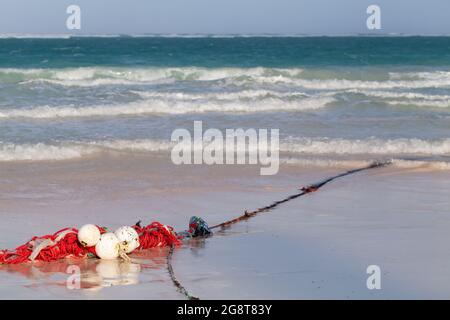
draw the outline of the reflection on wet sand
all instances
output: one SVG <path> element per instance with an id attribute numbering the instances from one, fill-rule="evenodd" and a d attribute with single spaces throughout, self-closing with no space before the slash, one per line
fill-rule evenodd
<path id="1" fill-rule="evenodd" d="M 52 284 L 60 286 L 65 286 L 69 289 L 100 290 L 106 287 L 114 286 L 135 285 L 140 283 L 140 274 L 145 271 L 160 270 L 166 268 L 166 257 L 168 252 L 168 248 L 156 248 L 133 253 L 130 257 L 132 262 L 127 262 L 119 259 L 111 260 L 102 260 L 93 258 L 81 259 L 66 259 L 55 262 L 38 262 L 13 265 L 0 265 L 0 271 L 17 274 L 19 274 L 30 280 L 37 280 L 44 285 Z M 156 272 L 152 277 L 152 281 L 168 281 Z M 55 282 L 52 278 L 56 275 L 65 275 L 65 280 Z"/>
<path id="2" fill-rule="evenodd" d="M 89 270 L 81 274 L 81 287 L 85 289 L 89 288 L 92 289 L 99 289 L 104 287 L 122 285 L 131 285 L 139 283 L 139 275 L 141 271 L 141 267 L 139 264 L 122 261 L 117 260 L 100 260 L 96 265 L 94 270 Z"/>

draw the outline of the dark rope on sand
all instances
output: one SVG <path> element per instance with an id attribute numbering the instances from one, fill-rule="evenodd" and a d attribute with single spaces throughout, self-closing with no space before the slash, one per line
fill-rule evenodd
<path id="1" fill-rule="evenodd" d="M 174 273 L 173 267 L 172 264 L 172 260 L 174 249 L 174 245 L 171 245 L 167 258 L 167 269 L 169 273 L 171 279 L 173 283 L 179 292 L 186 296 L 188 300 L 199 300 L 199 298 L 191 295 L 189 293 L 182 285 L 177 279 Z"/>
<path id="2" fill-rule="evenodd" d="M 300 192 L 289 196 L 281 200 L 273 202 L 272 204 L 259 208 L 253 211 L 247 211 L 242 215 L 238 217 L 216 225 L 209 228 L 209 230 L 213 229 L 226 227 L 241 221 L 243 221 L 255 216 L 260 213 L 267 212 L 277 207 L 282 204 L 318 190 L 325 185 L 337 179 L 363 171 L 387 166 L 393 163 L 390 159 L 389 161 L 379 162 L 375 162 L 366 167 L 350 170 L 305 187 L 300 188 Z M 185 295 L 190 300 L 198 300 L 199 298 L 192 296 L 188 292 L 176 278 L 172 267 L 171 260 L 173 255 L 174 247 L 172 244 L 167 259 L 167 266 L 171 278 L 178 291 Z"/>
<path id="3" fill-rule="evenodd" d="M 225 227 L 250 218 L 255 216 L 260 213 L 269 211 L 277 207 L 282 204 L 297 198 L 313 192 L 318 191 L 322 187 L 327 184 L 336 179 L 363 171 L 371 169 L 383 167 L 391 164 L 393 161 L 387 161 L 383 162 L 375 162 L 370 165 L 366 167 L 351 170 L 332 177 L 326 179 L 314 184 L 301 188 L 299 193 L 294 194 L 283 199 L 275 202 L 267 206 L 259 208 L 253 211 L 246 211 L 243 215 L 233 219 L 216 225 L 211 227 L 210 229 L 213 229 L 221 227 Z"/>

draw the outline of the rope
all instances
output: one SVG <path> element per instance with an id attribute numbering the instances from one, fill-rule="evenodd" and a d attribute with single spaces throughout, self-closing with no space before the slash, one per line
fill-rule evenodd
<path id="1" fill-rule="evenodd" d="M 172 264 L 172 259 L 175 245 L 171 245 L 167 257 L 167 269 L 169 273 L 171 279 L 175 287 L 176 287 L 179 292 L 186 296 L 188 300 L 199 300 L 199 298 L 191 295 L 177 279 L 174 272 Z"/>
<path id="2" fill-rule="evenodd" d="M 0 264 L 17 264 L 29 261 L 35 261 L 35 260 L 47 262 L 54 261 L 67 257 L 74 257 L 79 258 L 84 257 L 91 252 L 88 248 L 84 248 L 78 241 L 77 236 L 78 230 L 73 228 L 65 228 L 52 235 L 48 235 L 40 237 L 34 237 L 29 241 L 13 250 L 4 250 L 0 251 Z"/>
<path id="3" fill-rule="evenodd" d="M 13 250 L 0 250 L 0 264 L 16 264 L 37 261 L 50 262 L 70 257 L 75 258 L 84 258 L 88 255 L 96 256 L 95 247 L 84 247 L 78 240 L 78 230 L 74 228 L 65 228 L 51 235 L 36 236 L 26 243 Z M 173 228 L 162 224 L 158 222 L 153 222 L 147 226 L 142 227 L 139 222 L 132 227 L 138 232 L 140 245 L 139 250 L 147 249 L 155 247 L 162 247 L 182 244 L 181 237 L 178 237 Z M 100 233 L 105 233 L 106 229 L 98 226 Z M 123 259 L 128 260 L 128 257 L 124 254 L 120 254 Z"/>
<path id="4" fill-rule="evenodd" d="M 311 185 L 300 188 L 300 192 L 287 197 L 281 200 L 273 202 L 272 204 L 259 208 L 253 211 L 246 211 L 243 215 L 228 221 L 215 225 L 210 228 L 208 226 L 201 218 L 195 217 L 191 217 L 189 234 L 196 234 L 196 229 L 201 230 L 200 234 L 198 234 L 198 237 L 205 237 L 211 234 L 210 230 L 221 227 L 222 228 L 248 219 L 255 216 L 260 213 L 269 211 L 277 207 L 282 204 L 318 190 L 325 185 L 337 179 L 363 171 L 383 167 L 390 165 L 393 161 L 387 161 L 383 162 L 375 162 L 366 167 L 351 170 L 331 177 Z M 190 300 L 199 298 L 191 296 L 188 292 L 175 277 L 171 262 L 174 247 L 172 245 L 167 258 L 167 265 L 172 281 L 177 289 L 182 293 Z M 197 225 L 192 225 L 194 220 Z"/>
<path id="5" fill-rule="evenodd" d="M 216 225 L 212 226 L 210 229 L 222 228 L 250 218 L 255 216 L 260 213 L 269 211 L 277 207 L 282 204 L 318 190 L 325 185 L 337 179 L 363 171 L 371 169 L 383 167 L 391 164 L 391 161 L 386 161 L 384 162 L 375 162 L 370 165 L 366 167 L 351 170 L 326 179 L 311 185 L 304 187 L 300 188 L 300 192 L 289 196 L 281 200 L 273 202 L 272 204 L 259 208 L 253 211 L 247 211 L 242 215 L 238 217 Z"/>
<path id="6" fill-rule="evenodd" d="M 139 235 L 139 241 L 140 245 L 137 250 L 147 249 L 157 247 L 163 247 L 175 245 L 180 245 L 182 242 L 174 231 L 173 227 L 164 225 L 158 222 L 153 222 L 145 227 L 141 227 L 141 223 L 139 220 L 133 227 Z"/>
<path id="7" fill-rule="evenodd" d="M 337 179 L 366 170 L 383 167 L 391 164 L 392 160 L 383 162 L 375 162 L 366 167 L 352 170 L 331 177 L 311 185 L 300 188 L 300 192 L 289 196 L 281 200 L 273 202 L 272 204 L 259 208 L 253 211 L 246 211 L 243 215 L 216 225 L 210 228 L 206 222 L 201 218 L 197 217 L 191 217 L 189 224 L 189 230 L 181 232 L 177 234 L 172 227 L 164 225 L 158 222 L 154 222 L 142 228 L 140 221 L 132 226 L 137 232 L 139 236 L 140 245 L 137 249 L 142 250 L 155 247 L 163 247 L 170 246 L 169 252 L 167 258 L 167 268 L 171 279 L 178 291 L 184 295 L 190 300 L 198 300 L 198 298 L 189 294 L 189 293 L 176 278 L 172 265 L 172 259 L 175 246 L 182 244 L 182 240 L 189 238 L 203 238 L 212 234 L 211 229 L 222 228 L 253 217 L 260 213 L 266 212 L 276 208 L 282 204 L 318 190 L 325 185 Z M 81 245 L 78 240 L 78 230 L 74 228 L 65 228 L 52 235 L 47 235 L 39 237 L 34 237 L 29 241 L 23 245 L 18 247 L 14 250 L 0 250 L 0 264 L 17 264 L 26 262 L 39 261 L 49 262 L 58 260 L 69 257 L 83 258 L 90 254 L 96 256 L 95 247 L 91 247 L 87 248 Z M 105 233 L 107 229 L 98 227 L 101 233 Z"/>

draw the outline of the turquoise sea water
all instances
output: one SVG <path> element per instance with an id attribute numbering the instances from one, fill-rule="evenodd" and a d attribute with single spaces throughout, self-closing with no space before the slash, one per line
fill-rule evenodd
<path id="1" fill-rule="evenodd" d="M 81 158 L 110 150 L 119 150 L 126 153 L 166 150 L 173 130 L 177 128 L 192 129 L 193 120 L 203 120 L 206 127 L 224 128 L 280 128 L 281 151 L 287 151 L 294 157 L 310 162 L 319 159 L 334 163 L 343 159 L 403 158 L 424 160 L 439 164 L 439 168 L 445 168 L 450 154 L 450 37 L 279 37 L 181 38 L 159 37 L 99 37 L 94 38 L 44 39 L 0 39 L 0 161 L 17 161 L 60 160 Z"/>
<path id="2" fill-rule="evenodd" d="M 271 67 L 275 68 L 349 66 L 359 67 L 366 66 L 450 66 L 450 37 L 241 37 L 222 38 L 206 37 L 193 38 L 143 37 L 103 37 L 77 37 L 66 39 L 1 39 L 0 54 L 0 68 L 53 68 L 111 66 L 136 67 L 140 66 L 161 67 L 187 67 L 191 66 L 215 68 L 222 67 Z"/>

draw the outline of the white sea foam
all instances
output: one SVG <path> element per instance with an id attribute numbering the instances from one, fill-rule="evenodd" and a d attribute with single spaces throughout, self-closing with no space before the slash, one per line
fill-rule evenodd
<path id="1" fill-rule="evenodd" d="M 92 141 L 84 142 L 70 141 L 57 144 L 46 144 L 42 143 L 32 144 L 22 144 L 0 143 L 0 161 L 34 161 L 57 160 L 62 160 L 77 159 L 96 154 L 110 150 L 136 152 L 156 152 L 169 150 L 172 144 L 169 142 L 157 140 L 114 140 L 112 141 Z"/>
<path id="2" fill-rule="evenodd" d="M 390 105 L 402 106 L 406 106 L 423 107 L 442 108 L 446 108 L 450 107 L 450 100 L 436 101 L 423 100 L 421 101 L 413 100 L 409 100 L 407 101 L 390 101 L 386 102 Z"/>
<path id="3" fill-rule="evenodd" d="M 317 138 L 292 138 L 290 142 L 285 142 L 280 144 L 280 151 L 285 152 L 311 154 L 323 155 L 324 154 L 349 155 L 442 155 L 450 155 L 450 138 L 437 140 L 409 139 L 393 139 L 385 140 L 374 138 L 360 140 Z"/>
<path id="4" fill-rule="evenodd" d="M 51 84 L 72 87 L 91 87 L 109 85 L 123 85 L 169 83 L 176 81 L 223 81 L 224 85 L 242 86 L 255 85 L 281 85 L 312 90 L 382 90 L 403 89 L 436 88 L 450 88 L 450 72 L 438 71 L 418 73 L 390 73 L 390 79 L 384 81 L 364 80 L 353 80 L 343 78 L 337 78 L 336 73 L 330 73 L 329 78 L 319 79 L 309 78 L 308 73 L 299 68 L 266 68 L 262 67 L 248 68 L 210 68 L 190 67 L 168 68 L 147 67 L 141 68 L 88 67 L 87 67 L 80 68 L 54 69 L 0 69 L 0 82 L 10 79 L 26 84 L 41 82 L 46 82 Z"/>
<path id="5" fill-rule="evenodd" d="M 160 98 L 174 100 L 202 100 L 206 99 L 225 100 L 258 99 L 260 100 L 273 98 L 288 99 L 295 99 L 307 97 L 311 97 L 312 96 L 300 91 L 293 91 L 283 92 L 272 90 L 256 89 L 254 90 L 245 90 L 233 92 L 208 92 L 200 93 L 178 92 L 170 92 L 148 91 L 141 92 L 139 91 L 131 91 L 134 93 L 145 99 L 154 98 Z M 325 94 L 321 96 L 329 96 L 331 95 Z"/>
<path id="6" fill-rule="evenodd" d="M 80 68 L 50 69 L 18 69 L 6 68 L 0 69 L 0 81 L 2 77 L 16 75 L 22 80 L 22 83 L 45 82 L 65 86 L 83 86 L 85 87 L 114 84 L 112 85 L 128 84 L 155 83 L 174 81 L 211 81 L 225 79 L 239 79 L 243 77 L 250 78 L 268 78 L 280 76 L 280 77 L 295 78 L 300 76 L 303 70 L 296 68 L 283 69 L 281 68 L 265 68 L 261 67 L 249 68 L 202 68 L 198 67 L 162 68 L 151 67 L 143 68 L 124 68 L 102 67 L 82 67 Z"/>
<path id="7" fill-rule="evenodd" d="M 323 90 L 338 90 L 361 89 L 416 89 L 421 88 L 442 87 L 446 88 L 450 86 L 450 79 L 440 80 L 431 80 L 395 81 L 391 80 L 385 81 L 366 81 L 358 80 L 336 79 L 321 80 L 315 79 L 311 80 L 303 79 L 296 79 L 280 76 L 276 76 L 274 77 L 264 77 L 253 79 L 250 81 L 268 84 L 286 84 L 304 88 L 306 89 Z M 249 80 L 236 80 L 234 84 L 248 84 Z"/>
<path id="8" fill-rule="evenodd" d="M 414 92 L 397 92 L 389 91 L 367 90 L 363 90 L 353 89 L 346 92 L 362 94 L 369 97 L 374 97 L 379 98 L 384 100 L 384 102 L 390 105 L 411 106 L 421 107 L 425 107 L 446 108 L 450 107 L 450 95 L 425 94 Z"/>
<path id="9" fill-rule="evenodd" d="M 444 169 L 450 169 L 449 162 L 442 161 L 406 160 L 401 160 L 401 156 L 450 156 L 450 139 L 432 140 L 410 139 L 383 140 L 379 139 L 353 140 L 314 138 L 304 138 L 293 141 L 280 143 L 280 151 L 285 155 L 291 156 L 282 158 L 281 162 L 289 164 L 325 166 L 358 166 L 368 164 L 369 159 L 381 157 L 386 158 L 395 158 L 398 166 L 424 166 L 434 163 Z M 113 140 L 91 141 L 68 141 L 52 144 L 39 143 L 35 144 L 22 144 L 0 143 L 0 161 L 18 161 L 27 160 L 34 161 L 75 159 L 110 151 L 133 153 L 138 152 L 143 153 L 168 152 L 175 144 L 168 140 L 140 139 L 138 140 Z M 364 159 L 338 159 L 343 156 L 356 156 L 364 156 Z M 248 150 L 253 150 L 257 146 L 247 146 Z"/>
<path id="10" fill-rule="evenodd" d="M 286 158 L 285 156 L 280 159 L 280 163 L 283 164 L 293 165 L 301 167 L 308 167 L 331 168 L 355 168 L 367 166 L 373 162 L 370 160 L 344 160 L 330 159 L 326 159 L 318 158 L 320 159 L 308 158 L 290 157 Z"/>
<path id="11" fill-rule="evenodd" d="M 22 161 L 26 160 L 33 161 L 56 160 L 64 160 L 81 158 L 88 155 L 95 153 L 97 149 L 84 145 L 71 144 L 63 145 L 50 145 L 41 143 L 35 144 L 25 144 L 19 145 L 9 143 L 5 144 L 0 144 L 0 161 Z"/>
<path id="12" fill-rule="evenodd" d="M 279 163 L 284 164 L 308 168 L 340 168 L 351 169 L 364 167 L 372 164 L 375 160 L 354 160 L 332 159 L 326 159 L 320 158 L 316 159 L 306 158 L 296 158 L 291 157 L 289 158 L 281 158 Z M 440 161 L 404 160 L 406 159 L 390 159 L 394 167 L 404 169 L 417 169 L 445 171 L 450 171 L 450 162 Z"/>
<path id="13" fill-rule="evenodd" d="M 450 170 L 450 162 L 438 161 L 429 161 L 411 160 L 397 159 L 393 159 L 393 163 L 396 167 L 403 168 L 408 168 L 415 169 L 417 168 L 422 169 L 443 170 Z"/>
<path id="14" fill-rule="evenodd" d="M 399 92 L 387 91 L 355 90 L 349 90 L 346 92 L 365 94 L 363 95 L 370 96 L 388 99 L 403 99 L 414 100 L 414 99 L 430 101 L 450 101 L 450 95 L 441 95 L 425 94 L 413 92 Z"/>
<path id="15" fill-rule="evenodd" d="M 168 151 L 175 145 L 170 141 L 161 140 L 141 139 L 136 140 L 111 140 L 86 142 L 85 144 L 89 147 L 96 147 L 102 149 L 107 149 L 119 151 L 149 152 L 155 152 Z"/>
<path id="16" fill-rule="evenodd" d="M 437 71 L 419 72 L 393 72 L 389 73 L 390 78 L 394 80 L 401 80 L 405 79 L 412 80 L 418 79 L 435 80 L 446 80 L 450 79 L 450 71 L 446 71 L 438 70 Z"/>
<path id="17" fill-rule="evenodd" d="M 24 109 L 20 109 L 14 108 L 0 111 L 0 119 L 19 118 L 45 119 L 54 118 L 81 117 L 110 116 L 156 114 L 181 114 L 210 112 L 229 113 L 248 113 L 278 111 L 303 111 L 319 109 L 325 107 L 335 99 L 329 97 L 319 97 L 317 98 L 306 98 L 301 100 L 287 101 L 277 98 L 270 98 L 259 101 L 203 101 L 205 102 L 159 99 L 155 99 L 147 100 L 120 105 L 104 105 L 85 107 L 52 107 L 46 106 Z"/>

